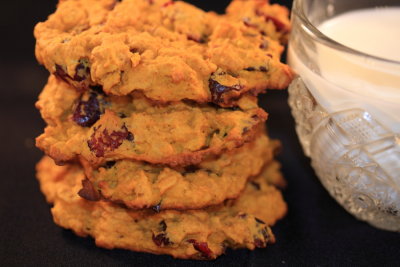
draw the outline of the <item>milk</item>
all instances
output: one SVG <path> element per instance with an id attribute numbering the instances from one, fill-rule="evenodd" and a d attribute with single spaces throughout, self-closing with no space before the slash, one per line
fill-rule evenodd
<path id="1" fill-rule="evenodd" d="M 368 54 L 391 60 L 400 61 L 400 6 L 391 8 L 377 8 L 360 10 L 343 14 L 323 22 L 318 28 L 322 33 L 334 40 L 344 45 Z"/>
<path id="2" fill-rule="evenodd" d="M 318 28 L 325 35 L 339 43 L 351 48 L 385 60 L 380 60 L 345 51 L 341 51 L 321 43 L 316 42 L 316 47 L 305 47 L 305 49 L 312 57 L 313 64 L 301 59 L 289 45 L 288 55 L 289 63 L 300 76 L 319 104 L 330 113 L 353 108 L 360 108 L 365 110 L 385 127 L 396 133 L 400 133 L 400 63 L 394 60 L 400 61 L 400 7 L 382 8 L 367 9 L 348 12 L 324 21 Z"/>
<path id="3" fill-rule="evenodd" d="M 294 9 L 292 14 L 293 28 L 288 51 L 288 64 L 300 75 L 290 84 L 288 102 L 296 123 L 296 130 L 306 155 L 311 158 L 311 163 L 321 182 L 332 196 L 348 211 L 360 219 L 367 221 L 377 227 L 400 232 L 400 7 L 353 11 L 331 18 L 316 26 L 324 35 L 306 23 L 298 10 Z M 335 3 L 345 3 L 335 0 L 331 6 L 317 8 L 310 11 L 310 18 L 321 18 L 322 11 L 335 10 Z"/>

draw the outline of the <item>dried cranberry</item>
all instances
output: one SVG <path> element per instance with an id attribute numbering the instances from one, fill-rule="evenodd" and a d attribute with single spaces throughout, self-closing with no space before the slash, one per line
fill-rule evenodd
<path id="1" fill-rule="evenodd" d="M 254 237 L 254 245 L 258 248 L 264 248 L 266 246 L 266 242 L 265 242 L 262 240 L 256 237 L 255 239 Z"/>
<path id="2" fill-rule="evenodd" d="M 167 236 L 166 233 L 160 233 L 162 234 L 154 235 L 153 233 L 152 238 L 152 239 L 155 244 L 160 247 L 162 246 L 166 246 L 172 244 L 172 243 Z"/>
<path id="3" fill-rule="evenodd" d="M 213 253 L 209 248 L 207 242 L 197 242 L 197 241 L 193 239 L 190 239 L 186 241 L 192 244 L 193 244 L 194 249 L 195 249 L 201 253 L 204 258 L 208 259 L 212 259 Z"/>
<path id="4" fill-rule="evenodd" d="M 165 3 L 161 6 L 163 7 L 167 7 L 174 4 L 174 1 L 169 1 Z"/>
<path id="5" fill-rule="evenodd" d="M 242 87 L 241 85 L 227 86 L 222 85 L 216 81 L 211 78 L 209 80 L 209 86 L 211 93 L 211 101 L 216 104 L 218 104 L 224 102 L 223 94 L 233 90 L 238 91 L 239 91 L 243 88 Z"/>
<path id="6" fill-rule="evenodd" d="M 83 127 L 89 127 L 96 123 L 100 116 L 101 115 L 100 106 L 99 102 L 97 98 L 97 94 L 92 92 L 90 95 L 89 99 L 86 101 L 80 100 L 73 114 L 73 120 L 79 125 Z"/>
<path id="7" fill-rule="evenodd" d="M 272 21 L 275 26 L 276 30 L 279 32 L 283 32 L 285 30 L 286 32 L 286 25 L 282 22 L 276 18 L 272 16 L 266 15 L 265 16 L 266 21 Z"/>
<path id="8" fill-rule="evenodd" d="M 261 16 L 264 17 L 266 22 L 271 21 L 272 21 L 277 31 L 280 32 L 286 31 L 286 25 L 282 22 L 276 18 L 272 16 L 266 14 L 258 10 L 257 9 L 256 14 L 257 16 Z"/>
<path id="9" fill-rule="evenodd" d="M 95 189 L 92 183 L 86 178 L 87 179 L 82 180 L 82 188 L 78 193 L 78 195 L 87 200 L 92 201 L 96 201 L 100 200 L 100 196 L 99 192 Z"/>
<path id="10" fill-rule="evenodd" d="M 98 132 L 101 127 L 101 124 L 99 127 L 95 128 L 93 133 L 87 143 L 91 151 L 95 153 L 96 157 L 104 157 L 105 152 L 114 150 L 118 148 L 122 143 L 122 142 L 128 138 L 133 139 L 133 134 L 129 132 L 126 126 L 124 124 L 121 128 L 121 131 L 112 131 L 111 133 L 106 129 L 99 133 Z"/>
<path id="11" fill-rule="evenodd" d="M 54 74 L 58 77 L 67 82 L 70 80 L 81 82 L 87 79 L 90 75 L 90 71 L 89 62 L 87 59 L 83 58 L 78 61 L 78 63 L 75 68 L 75 73 L 74 77 L 71 77 L 61 65 L 55 64 L 55 68 L 56 70 Z"/>

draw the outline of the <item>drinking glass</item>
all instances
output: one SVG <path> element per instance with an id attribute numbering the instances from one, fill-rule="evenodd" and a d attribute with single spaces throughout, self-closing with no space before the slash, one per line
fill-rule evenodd
<path id="1" fill-rule="evenodd" d="M 288 62 L 298 75 L 289 87 L 289 104 L 296 123 L 296 130 L 305 154 L 311 158 L 311 163 L 321 182 L 332 196 L 349 212 L 356 217 L 382 229 L 400 231 L 400 62 L 367 54 L 341 44 L 321 33 L 316 27 L 326 20 L 342 13 L 359 9 L 399 5 L 399 1 L 373 0 L 295 0 L 292 9 L 292 31 L 288 51 Z"/>

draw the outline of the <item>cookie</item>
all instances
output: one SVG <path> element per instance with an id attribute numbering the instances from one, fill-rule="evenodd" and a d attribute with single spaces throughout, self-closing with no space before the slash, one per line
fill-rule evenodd
<path id="1" fill-rule="evenodd" d="M 280 192 L 267 182 L 268 178 L 261 176 L 253 181 L 258 183 L 257 187 L 249 184 L 240 198 L 234 201 L 228 201 L 222 205 L 210 207 L 204 210 L 192 210 L 182 211 L 168 210 L 157 213 L 151 210 L 144 210 L 134 211 L 104 201 L 92 202 L 80 198 L 77 194 L 80 186 L 80 181 L 85 178 L 83 172 L 79 166 L 75 165 L 55 166 L 50 158 L 45 157 L 37 166 L 37 176 L 44 194 L 49 202 L 54 204 L 52 212 L 55 223 L 65 228 L 73 230 L 79 236 L 92 236 L 98 246 L 110 249 L 119 248 L 158 254 L 169 254 L 176 258 L 193 259 L 213 259 L 224 252 L 226 248 L 244 248 L 253 249 L 257 247 L 265 247 L 268 243 L 272 243 L 276 240 L 267 224 L 272 224 L 286 213 L 287 208 Z M 270 175 L 281 176 L 275 165 L 271 165 Z M 253 206 L 257 213 L 251 215 L 245 207 Z M 270 210 L 264 209 L 272 202 L 275 208 Z M 259 201 L 260 193 L 263 197 L 263 203 Z M 237 209 L 241 205 L 245 209 Z"/>
<path id="2" fill-rule="evenodd" d="M 228 16 L 203 11 L 185 2 L 164 0 L 125 0 L 121 2 L 112 0 L 71 0 L 60 1 L 54 14 L 50 15 L 47 21 L 37 24 L 34 32 L 36 40 L 36 57 L 51 73 L 74 86 L 78 90 L 83 91 L 95 86 L 101 87 L 107 94 L 122 96 L 141 91 L 147 98 L 163 103 L 190 100 L 200 103 L 214 103 L 223 107 L 236 106 L 239 98 L 248 92 L 255 95 L 268 89 L 285 89 L 293 77 L 293 71 L 279 60 L 283 49 L 278 40 L 282 38 L 282 32 L 287 30 L 288 10 L 267 3 L 252 5 L 254 14 L 259 8 L 263 15 L 257 20 L 257 27 L 250 27 L 246 20 L 236 18 L 241 15 L 237 7 L 242 1 L 234 1 L 231 5 Z M 249 12 L 249 3 L 243 11 Z M 266 25 L 258 21 L 264 19 Z M 257 29 L 259 23 L 262 30 Z"/>
<path id="3" fill-rule="evenodd" d="M 212 158 L 201 162 L 199 165 L 173 169 L 166 167 L 147 164 L 142 162 L 126 160 L 108 162 L 105 166 L 95 169 L 89 164 L 83 164 L 88 178 L 79 194 L 85 198 L 91 200 L 105 199 L 109 201 L 124 204 L 130 208 L 136 209 L 152 207 L 157 210 L 170 209 L 196 209 L 218 204 L 227 199 L 236 198 L 244 188 L 247 180 L 259 174 L 264 166 L 272 160 L 277 142 L 270 142 L 267 136 L 262 134 L 255 141 L 224 154 L 217 158 Z"/>
<path id="4" fill-rule="evenodd" d="M 249 96 L 241 99 L 238 108 L 217 108 L 208 104 L 202 105 L 191 102 L 179 102 L 163 105 L 152 102 L 140 94 L 120 97 L 103 95 L 92 89 L 83 93 L 78 93 L 67 84 L 51 76 L 36 105 L 48 125 L 43 134 L 36 139 L 37 146 L 59 163 L 75 160 L 78 155 L 94 165 L 100 165 L 108 161 L 124 159 L 140 160 L 155 164 L 167 164 L 171 166 L 197 164 L 205 157 L 209 155 L 216 155 L 239 146 L 252 139 L 258 128 L 262 126 L 267 117 L 266 113 L 257 106 L 256 98 Z"/>

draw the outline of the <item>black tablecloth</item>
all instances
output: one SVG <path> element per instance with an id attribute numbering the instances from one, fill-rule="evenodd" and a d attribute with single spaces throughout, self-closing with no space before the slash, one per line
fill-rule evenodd
<path id="1" fill-rule="evenodd" d="M 278 156 L 283 165 L 283 172 L 290 185 L 283 194 L 289 206 L 288 215 L 273 228 L 278 242 L 266 249 L 231 251 L 212 262 L 203 262 L 175 260 L 168 256 L 158 256 L 121 250 L 107 250 L 96 247 L 92 239 L 76 237 L 71 231 L 61 229 L 53 223 L 49 210 L 34 175 L 34 166 L 43 154 L 34 147 L 34 138 L 42 132 L 44 124 L 33 105 L 47 78 L 47 72 L 35 63 L 33 55 L 33 45 L 32 28 L 35 22 L 42 20 L 54 9 L 55 1 L 10 1 L 3 4 L 1 22 L 2 33 L 0 71 L 1 79 L 0 118 L 1 125 L 0 136 L 1 151 L 0 208 L 0 266 L 82 266 L 125 265 L 150 266 L 234 266 L 319 265 L 323 266 L 376 265 L 399 265 L 400 234 L 379 230 L 355 219 L 341 208 L 328 194 L 321 185 L 310 166 L 310 162 L 303 154 L 294 130 L 294 123 L 287 105 L 287 91 L 269 92 L 261 97 L 261 104 L 270 114 L 268 125 L 271 137 L 280 139 L 283 144 L 283 152 Z M 213 6 L 220 12 L 228 1 L 220 1 L 216 4 L 199 0 L 191 2 L 208 9 Z"/>

